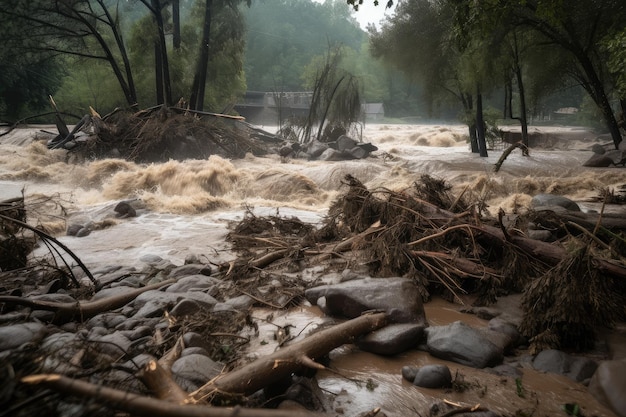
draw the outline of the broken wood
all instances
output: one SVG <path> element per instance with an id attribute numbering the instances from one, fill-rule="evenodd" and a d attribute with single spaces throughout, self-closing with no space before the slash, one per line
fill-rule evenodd
<path id="1" fill-rule="evenodd" d="M 157 289 L 176 282 L 174 279 L 164 281 L 103 299 L 94 301 L 80 302 L 79 301 L 73 302 L 62 303 L 39 300 L 34 300 L 27 298 L 15 296 L 0 296 L 0 303 L 6 303 L 12 305 L 19 305 L 39 310 L 51 311 L 55 313 L 52 323 L 57 324 L 63 324 L 75 320 L 82 322 L 101 313 L 122 307 L 146 291 Z"/>
<path id="2" fill-rule="evenodd" d="M 304 411 L 290 410 L 248 409 L 240 407 L 227 408 L 223 407 L 212 407 L 204 405 L 181 405 L 116 389 L 109 388 L 56 374 L 30 375 L 21 379 L 22 383 L 33 385 L 40 385 L 61 393 L 85 398 L 105 404 L 109 407 L 129 413 L 136 416 L 155 417 L 320 417 L 326 414 Z"/>
<path id="3" fill-rule="evenodd" d="M 187 403 L 188 394 L 175 382 L 170 371 L 159 365 L 159 363 L 153 359 L 146 363 L 146 364 L 137 375 L 151 392 L 159 399 L 178 404 L 183 404 Z"/>
<path id="4" fill-rule="evenodd" d="M 374 313 L 364 315 L 313 334 L 299 342 L 292 344 L 242 367 L 217 377 L 191 394 L 192 398 L 197 401 L 201 401 L 212 396 L 240 394 L 249 395 L 265 387 L 282 380 L 295 372 L 310 368 L 324 369 L 323 365 L 313 362 L 343 344 L 351 343 L 359 336 L 380 328 L 388 324 L 389 319 L 386 313 Z"/>

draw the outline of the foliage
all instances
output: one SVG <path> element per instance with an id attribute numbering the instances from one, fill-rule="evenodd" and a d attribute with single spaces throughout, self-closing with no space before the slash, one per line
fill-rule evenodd
<path id="1" fill-rule="evenodd" d="M 304 87 L 301 77 L 304 67 L 310 63 L 313 57 L 323 55 L 328 45 L 342 45 L 358 52 L 367 37 L 351 14 L 349 9 L 342 0 L 327 1 L 322 4 L 308 0 L 259 0 L 252 3 L 252 8 L 244 10 L 247 26 L 246 56 L 245 71 L 249 89 L 257 91 L 301 91 Z"/>

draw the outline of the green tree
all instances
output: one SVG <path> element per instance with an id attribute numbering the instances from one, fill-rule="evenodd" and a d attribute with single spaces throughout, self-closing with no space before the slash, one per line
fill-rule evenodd
<path id="1" fill-rule="evenodd" d="M 615 74 L 610 71 L 607 64 L 610 60 L 606 49 L 602 48 L 603 40 L 622 30 L 626 19 L 626 6 L 622 0 L 599 0 L 591 2 L 586 0 L 554 1 L 524 0 L 513 1 L 507 0 L 489 0 L 482 2 L 462 2 L 454 1 L 456 21 L 460 30 L 468 34 L 480 34 L 494 30 L 493 23 L 498 16 L 507 15 L 514 26 L 530 28 L 543 36 L 545 42 L 549 42 L 567 52 L 572 58 L 573 65 L 568 72 L 586 91 L 599 108 L 616 147 L 622 141 L 621 134 L 610 99 L 616 92 L 623 111 L 626 101 L 615 88 Z"/>

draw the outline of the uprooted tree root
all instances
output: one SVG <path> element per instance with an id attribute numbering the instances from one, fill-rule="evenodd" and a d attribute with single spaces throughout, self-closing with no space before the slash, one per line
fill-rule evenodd
<path id="1" fill-rule="evenodd" d="M 69 148 L 65 139 L 58 137 L 49 146 L 61 145 L 83 158 L 121 157 L 135 162 L 152 162 L 173 159 L 200 158 L 205 159 L 212 155 L 217 155 L 232 158 L 243 158 L 248 152 L 258 156 L 269 153 L 269 144 L 258 139 L 248 124 L 236 117 L 195 111 L 174 107 L 160 106 L 135 112 L 118 111 L 102 117 L 98 115 L 86 116 L 87 120 L 81 128 L 88 135 L 74 141 Z"/>
<path id="2" fill-rule="evenodd" d="M 587 242 L 572 241 L 570 251 L 565 259 L 543 276 L 536 279 L 528 286 L 522 300 L 522 305 L 526 313 L 520 328 L 521 333 L 530 337 L 532 354 L 545 349 L 554 348 L 585 350 L 593 347 L 598 326 L 611 326 L 615 321 L 626 317 L 626 286 L 622 280 L 600 273 L 594 265 L 594 257 Z"/>
<path id="3" fill-rule="evenodd" d="M 589 347 L 588 342 L 593 341 L 592 329 L 623 316 L 624 292 L 623 280 L 626 276 L 626 268 L 620 260 L 597 253 L 575 251 L 574 259 L 560 243 L 547 243 L 526 238 L 522 229 L 529 222 L 523 218 L 508 228 L 502 224 L 502 219 L 481 218 L 477 212 L 480 202 L 471 205 L 466 199 L 452 196 L 444 182 L 423 175 L 412 189 L 396 192 L 387 189 L 369 190 L 357 179 L 349 175 L 344 180 L 349 189 L 333 203 L 326 218 L 319 229 L 310 228 L 297 219 L 261 218 L 249 215 L 229 237 L 242 256 L 221 270 L 238 282 L 261 277 L 273 270 L 285 270 L 286 265 L 301 267 L 319 265 L 322 260 L 327 267 L 340 269 L 357 265 L 367 265 L 371 275 L 380 277 L 401 276 L 414 278 L 425 300 L 432 294 L 438 294 L 452 301 L 461 302 L 461 295 L 472 294 L 475 305 L 491 304 L 501 294 L 524 291 L 528 287 L 524 333 L 538 344 L 554 347 L 559 345 L 582 349 Z M 571 227 L 561 232 L 568 235 Z M 554 219 L 554 226 L 558 227 L 558 219 Z M 558 216 L 555 212 L 544 215 Z"/>

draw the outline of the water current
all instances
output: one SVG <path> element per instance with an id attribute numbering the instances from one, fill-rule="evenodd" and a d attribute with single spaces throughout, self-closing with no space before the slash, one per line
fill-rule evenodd
<path id="1" fill-rule="evenodd" d="M 171 161 L 152 164 L 137 164 L 118 159 L 76 161 L 64 151 L 50 151 L 32 136 L 40 128 L 20 129 L 0 139 L 0 185 L 22 189 L 31 211 L 29 215 L 55 234 L 91 268 L 108 265 L 141 266 L 142 255 L 158 255 L 180 265 L 189 254 L 201 255 L 216 263 L 232 259 L 233 255 L 224 239 L 229 221 L 241 219 L 247 209 L 258 215 L 296 216 L 302 221 L 318 224 L 335 197 L 344 190 L 342 179 L 350 173 L 371 189 L 386 188 L 398 191 L 411 186 L 423 173 L 447 180 L 455 193 L 471 193 L 486 201 L 491 214 L 503 208 L 507 213 L 526 210 L 534 194 L 554 193 L 574 199 L 586 210 L 597 210 L 600 204 L 590 201 L 603 188 L 614 189 L 626 183 L 626 170 L 613 168 L 583 168 L 582 163 L 591 156 L 590 148 L 597 140 L 593 134 L 581 129 L 564 127 L 540 128 L 554 148 L 532 149 L 527 158 L 517 150 L 510 155 L 497 174 L 492 170 L 502 151 L 491 151 L 486 159 L 469 152 L 465 127 L 460 125 L 380 125 L 366 125 L 362 139 L 379 147 L 373 157 L 358 161 L 325 162 L 294 159 L 283 161 L 277 156 L 255 157 L 250 155 L 240 160 L 230 160 L 214 156 L 206 160 Z M 334 372 L 319 373 L 320 386 L 335 397 L 334 407 L 349 416 L 380 407 L 390 416 L 427 416 L 428 405 L 437 399 L 480 405 L 512 415 L 523 409 L 529 416 L 562 415 L 561 404 L 574 401 L 584 406 L 585 415 L 613 415 L 588 394 L 586 388 L 565 378 L 524 369 L 525 398 L 519 397 L 515 381 L 448 362 L 454 375 L 457 371 L 474 388 L 461 393 L 418 388 L 401 379 L 401 366 L 442 362 L 423 352 L 413 351 L 391 358 L 364 353 L 348 346 L 333 351 L 331 356 Z M 471 325 L 484 326 L 485 322 L 471 315 L 459 313 L 458 306 L 436 299 L 425 306 L 430 325 L 461 320 Z M 325 320 L 317 307 L 303 306 L 290 311 L 275 314 L 277 320 L 294 325 L 296 334 Z M 113 208 L 120 200 L 139 200 L 143 208 L 134 219 L 114 219 Z M 74 222 L 92 223 L 95 230 L 86 238 L 63 236 L 67 225 Z M 260 355 L 275 349 L 275 344 L 256 343 L 249 348 L 250 355 Z M 43 255 L 45 248 L 38 248 L 34 255 Z M 259 329 L 270 335 L 272 326 Z M 607 207 L 607 211 L 622 212 L 617 207 Z M 260 317 L 269 313 L 259 310 L 254 313 Z M 309 274 L 323 274 L 314 270 Z"/>

